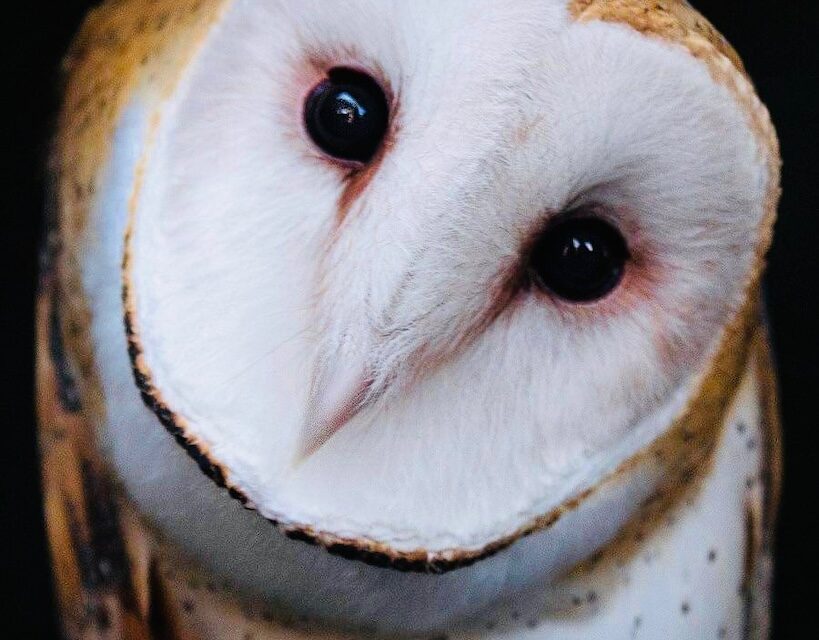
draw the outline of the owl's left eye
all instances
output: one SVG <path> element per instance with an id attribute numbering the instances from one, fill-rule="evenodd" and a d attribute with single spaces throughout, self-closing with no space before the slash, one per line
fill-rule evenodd
<path id="1" fill-rule="evenodd" d="M 369 162 L 379 149 L 387 132 L 389 121 L 389 106 L 384 92 L 376 81 L 368 75 L 344 68 L 331 69 L 326 80 L 314 88 L 306 102 L 304 115 L 306 128 L 312 139 L 324 152 L 333 157 L 348 161 Z"/>

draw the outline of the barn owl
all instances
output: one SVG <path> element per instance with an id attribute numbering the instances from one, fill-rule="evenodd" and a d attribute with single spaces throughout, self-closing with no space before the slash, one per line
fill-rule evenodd
<path id="1" fill-rule="evenodd" d="M 38 306 L 38 389 L 45 511 L 64 629 L 69 638 L 286 639 L 372 637 L 527 639 L 759 639 L 768 637 L 772 538 L 781 468 L 775 389 L 760 301 L 760 280 L 779 196 L 779 155 L 775 131 L 736 53 L 705 19 L 683 0 L 460 0 L 400 2 L 389 0 L 112 0 L 91 11 L 66 60 L 65 96 L 52 155 L 53 205 Z"/>

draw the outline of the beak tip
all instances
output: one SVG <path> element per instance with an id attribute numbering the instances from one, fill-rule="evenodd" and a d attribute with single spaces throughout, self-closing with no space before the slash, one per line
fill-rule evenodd
<path id="1" fill-rule="evenodd" d="M 304 463 L 322 446 L 319 444 L 302 441 L 298 445 L 293 461 L 293 465 L 297 467 L 302 465 Z"/>
<path id="2" fill-rule="evenodd" d="M 302 434 L 297 447 L 296 463 L 301 464 L 311 457 L 320 449 L 362 408 L 366 394 L 372 383 L 371 379 L 364 375 L 346 375 L 341 380 L 335 378 L 328 384 L 318 384 L 309 403 Z M 318 380 L 329 381 L 326 373 Z"/>

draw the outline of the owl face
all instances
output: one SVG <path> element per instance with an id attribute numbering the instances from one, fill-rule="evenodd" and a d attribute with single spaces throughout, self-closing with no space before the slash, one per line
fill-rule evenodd
<path id="1" fill-rule="evenodd" d="M 357 2 L 334 8 L 323 2 L 238 2 L 229 6 L 201 44 L 170 95 L 145 100 L 159 106 L 148 114 L 133 100 L 130 117 L 145 130 L 145 152 L 114 159 L 112 167 L 136 166 L 127 218 L 111 255 L 123 257 L 127 337 L 138 384 L 156 415 L 208 459 L 208 468 L 265 517 L 292 533 L 395 558 L 419 558 L 447 566 L 473 560 L 546 523 L 543 517 L 588 490 L 661 435 L 685 406 L 724 329 L 745 300 L 763 223 L 770 171 L 759 140 L 735 87 L 751 91 L 738 71 L 727 82 L 683 46 L 639 33 L 627 25 L 576 20 L 564 1 Z M 636 509 L 624 491 L 609 511 L 619 523 Z M 100 319 L 112 305 L 94 294 L 94 260 L 86 277 Z M 122 352 L 122 338 L 104 329 L 98 341 Z M 110 392 L 119 383 L 103 362 L 101 372 Z"/>
<path id="2" fill-rule="evenodd" d="M 660 433 L 685 401 L 686 390 L 742 297 L 763 212 L 767 173 L 745 115 L 731 94 L 686 52 L 606 24 L 569 24 L 563 4 L 540 1 L 508 6 L 454 2 L 445 5 L 360 3 L 340 13 L 312 3 L 242 3 L 232 8 L 211 35 L 162 113 L 152 138 L 126 244 L 125 283 L 137 367 L 163 407 L 224 467 L 226 479 L 268 518 L 340 537 L 370 539 L 397 551 L 481 550 L 555 507 Z"/>

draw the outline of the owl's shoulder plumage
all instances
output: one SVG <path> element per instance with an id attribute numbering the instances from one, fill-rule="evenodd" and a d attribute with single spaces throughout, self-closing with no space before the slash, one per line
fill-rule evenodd
<path id="1" fill-rule="evenodd" d="M 238 628 L 252 629 L 258 638 L 297 638 L 300 634 L 281 628 L 266 611 L 252 611 L 239 604 L 223 585 L 164 545 L 158 532 L 136 511 L 119 486 L 97 445 L 88 397 L 83 395 L 61 332 L 61 308 L 54 271 L 48 268 L 42 276 L 37 302 L 36 384 L 42 485 L 47 536 L 54 568 L 55 597 L 64 637 L 85 640 L 193 640 L 197 638 L 234 638 Z"/>

